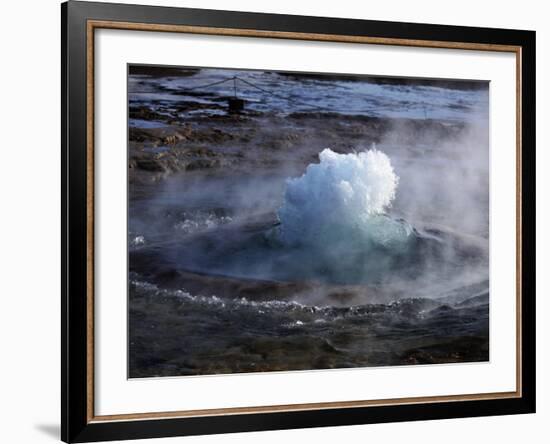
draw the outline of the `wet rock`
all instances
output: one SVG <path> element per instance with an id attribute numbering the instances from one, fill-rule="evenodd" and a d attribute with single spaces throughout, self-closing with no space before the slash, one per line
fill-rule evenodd
<path id="1" fill-rule="evenodd" d="M 131 163 L 137 168 L 150 172 L 162 172 L 166 170 L 162 163 L 156 159 L 152 158 L 134 158 Z"/>
<path id="2" fill-rule="evenodd" d="M 155 141 L 159 138 L 151 134 L 151 132 L 143 129 L 134 127 L 130 127 L 128 136 L 130 141 L 137 142 Z"/>
<path id="3" fill-rule="evenodd" d="M 186 165 L 186 170 L 189 171 L 199 170 L 206 169 L 210 169 L 220 167 L 221 163 L 219 159 L 198 159 L 193 161 L 192 161 Z"/>
<path id="4" fill-rule="evenodd" d="M 140 106 L 138 107 L 130 107 L 129 112 L 129 117 L 132 119 L 136 119 L 152 121 L 160 121 L 167 120 L 168 116 L 156 112 L 152 110 L 146 106 Z"/>

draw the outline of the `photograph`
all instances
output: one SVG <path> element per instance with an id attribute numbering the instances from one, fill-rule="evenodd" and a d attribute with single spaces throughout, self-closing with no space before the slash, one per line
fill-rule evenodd
<path id="1" fill-rule="evenodd" d="M 127 228 L 128 250 L 128 378 L 143 378 L 427 365 L 490 362 L 489 331 L 490 294 L 489 283 L 490 168 L 489 164 L 490 82 L 481 80 L 259 70 L 218 67 L 128 64 Z"/>
<path id="2" fill-rule="evenodd" d="M 447 19 L 437 15 L 353 14 L 345 9 L 272 11 L 131 4 L 69 1 L 61 5 L 61 305 L 61 419 L 60 438 L 67 443 L 216 435 L 253 432 L 324 428 L 318 441 L 326 442 L 329 430 L 379 424 L 387 442 L 385 423 L 456 419 L 477 425 L 476 436 L 482 436 L 489 417 L 506 416 L 506 423 L 537 411 L 536 214 L 536 32 L 518 9 L 507 22 L 488 13 L 472 19 L 465 9 Z M 455 427 L 453 421 L 431 421 L 430 426 Z M 443 431 L 419 436 L 459 436 Z M 36 197 L 37 188 L 31 180 L 28 191 Z M 409 440 L 411 428 L 400 433 Z"/>

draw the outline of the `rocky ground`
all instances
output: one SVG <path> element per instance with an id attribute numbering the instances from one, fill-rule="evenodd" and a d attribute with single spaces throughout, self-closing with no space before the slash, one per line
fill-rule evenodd
<path id="1" fill-rule="evenodd" d="M 416 146 L 428 146 L 431 141 L 441 139 L 451 140 L 459 136 L 464 129 L 464 125 L 429 119 L 393 119 L 359 116 L 345 116 L 327 113 L 294 113 L 287 116 L 252 113 L 205 115 L 180 121 L 174 116 L 156 113 L 147 107 L 130 107 L 130 118 L 158 122 L 155 128 L 129 127 L 129 182 L 155 181 L 172 173 L 190 171 L 246 171 L 252 168 L 259 170 L 268 170 L 280 167 L 299 168 L 316 161 L 319 151 L 328 146 L 337 153 L 370 148 L 372 144 L 382 142 L 395 145 L 408 144 L 413 139 Z M 202 103 L 188 102 L 179 105 L 178 112 L 183 109 L 191 111 L 201 107 Z M 220 110 L 225 111 L 225 104 L 220 104 Z"/>

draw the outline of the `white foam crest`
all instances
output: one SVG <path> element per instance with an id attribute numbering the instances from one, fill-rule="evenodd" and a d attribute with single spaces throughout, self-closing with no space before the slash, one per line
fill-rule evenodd
<path id="1" fill-rule="evenodd" d="M 137 235 L 130 240 L 130 246 L 135 247 L 141 246 L 145 244 L 146 242 L 145 237 L 142 235 Z"/>
<path id="2" fill-rule="evenodd" d="M 233 219 L 228 216 L 223 216 L 219 217 L 214 214 L 207 213 L 206 215 L 202 214 L 195 215 L 191 218 L 187 218 L 182 221 L 178 222 L 173 227 L 186 234 L 190 234 L 194 233 L 198 231 L 209 230 L 225 224 L 231 223 Z"/>
<path id="3" fill-rule="evenodd" d="M 338 154 L 327 148 L 319 154 L 320 163 L 310 164 L 302 176 L 287 180 L 284 202 L 278 212 L 280 223 L 280 240 L 287 244 L 331 245 L 335 241 L 341 243 L 346 240 L 360 241 L 368 239 L 384 246 L 392 247 L 408 237 L 410 231 L 407 226 L 384 216 L 394 199 L 399 180 L 387 155 L 374 148 L 365 152 L 345 154 Z"/>
<path id="4" fill-rule="evenodd" d="M 322 313 L 325 311 L 330 311 L 331 307 L 320 307 L 312 305 L 305 305 L 295 301 L 271 300 L 258 301 L 250 300 L 244 297 L 232 299 L 223 299 L 214 295 L 207 296 L 199 295 L 193 295 L 183 289 L 161 289 L 156 285 L 148 282 L 137 280 L 131 280 L 130 283 L 140 290 L 152 293 L 159 296 L 166 297 L 172 297 L 191 302 L 215 307 L 224 308 L 228 305 L 233 308 L 237 307 L 250 308 L 259 310 L 278 311 L 302 311 L 308 313 Z"/>

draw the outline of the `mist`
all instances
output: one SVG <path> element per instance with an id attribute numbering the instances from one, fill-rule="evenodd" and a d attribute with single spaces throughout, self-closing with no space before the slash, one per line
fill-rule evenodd
<path id="1" fill-rule="evenodd" d="M 488 180 L 488 140 L 486 128 L 470 125 L 450 137 L 442 137 L 438 132 L 396 123 L 375 145 L 369 139 L 350 148 L 347 155 L 335 153 L 317 144 L 316 140 L 299 147 L 300 156 L 278 156 L 274 166 L 253 171 L 240 171 L 239 166 L 232 167 L 230 173 L 192 174 L 170 177 L 163 181 L 154 197 L 131 203 L 130 248 L 143 249 L 147 244 L 163 242 L 162 260 L 177 269 L 231 277 L 282 282 L 308 282 L 308 289 L 290 296 L 292 300 L 323 305 L 334 303 L 334 294 L 349 293 L 348 304 L 395 300 L 407 297 L 443 297 L 456 288 L 488 280 L 489 185 Z M 387 160 L 389 183 L 381 192 L 373 180 L 377 172 L 364 170 L 351 171 L 343 196 L 355 191 L 355 205 L 341 205 L 350 196 L 337 200 L 331 195 L 343 181 L 333 186 L 327 177 L 338 176 L 331 165 L 332 173 L 305 184 L 296 192 L 296 181 L 321 164 L 312 154 L 357 158 L 377 152 Z M 363 225 L 362 218 L 371 210 L 355 207 L 365 194 L 382 196 L 379 203 L 372 203 L 376 216 Z M 260 147 L 254 155 L 260 157 L 263 151 Z M 368 291 L 359 284 L 368 284 Z"/>

